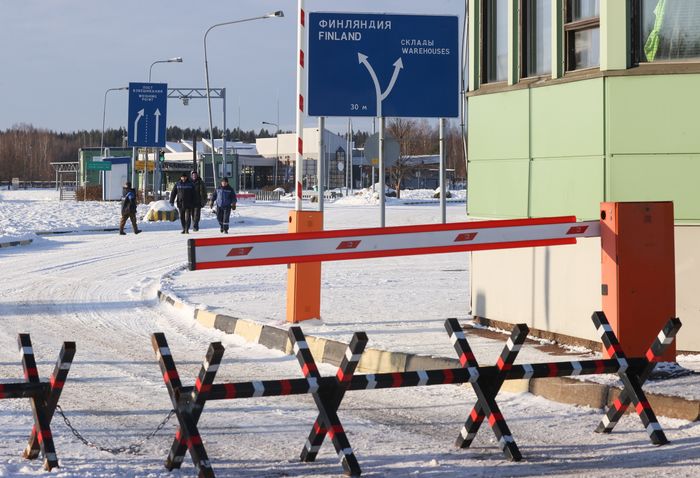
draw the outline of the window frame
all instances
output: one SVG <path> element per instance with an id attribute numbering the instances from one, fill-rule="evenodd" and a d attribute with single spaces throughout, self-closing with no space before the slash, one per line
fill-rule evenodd
<path id="1" fill-rule="evenodd" d="M 652 64 L 656 68 L 664 68 L 671 69 L 675 65 L 679 65 L 681 69 L 689 65 L 696 65 L 700 64 L 700 56 L 692 58 L 677 58 L 665 60 L 651 61 L 647 61 L 642 50 L 644 46 L 645 42 L 642 36 L 643 30 L 642 4 L 643 0 L 632 0 L 630 10 L 630 48 L 631 50 L 630 55 L 631 65 L 635 67 L 652 68 Z M 695 69 L 691 67 L 693 72 Z"/>
<path id="2" fill-rule="evenodd" d="M 504 79 L 490 80 L 488 76 L 489 70 L 487 66 L 489 58 L 488 53 L 494 50 L 489 49 L 492 44 L 486 37 L 487 33 L 491 33 L 487 25 L 489 25 L 488 19 L 487 17 L 489 12 L 487 4 L 491 4 L 492 0 L 481 0 L 480 7 L 481 7 L 480 18 L 481 22 L 480 35 L 480 62 L 481 66 L 480 85 L 493 85 L 507 83 L 508 81 L 508 71 Z M 496 38 L 497 34 L 492 36 L 492 38 Z M 496 55 L 493 60 L 496 61 L 497 55 Z M 497 64 L 493 66 L 497 68 Z"/>
<path id="3" fill-rule="evenodd" d="M 529 44 L 528 40 L 527 17 L 529 13 L 529 7 L 526 0 L 519 0 L 519 21 L 518 25 L 519 37 L 519 59 L 520 79 L 529 79 L 548 78 L 552 76 L 551 64 L 549 72 L 531 75 L 527 72 L 529 63 L 528 59 L 529 53 L 528 48 Z M 557 54 L 550 38 L 550 58 L 552 58 Z M 559 26 L 550 24 L 550 28 L 553 30 Z M 550 7 L 555 7 L 555 1 L 553 0 Z"/>
<path id="4" fill-rule="evenodd" d="M 600 30 L 600 14 L 596 17 L 591 17 L 579 20 L 569 21 L 569 0 L 563 1 L 563 32 L 564 54 L 564 65 L 566 73 L 578 71 L 582 71 L 600 68 L 600 64 L 583 68 L 575 68 L 575 58 L 572 48 L 574 44 L 572 39 L 574 34 L 581 31 L 591 30 L 597 28 Z"/>

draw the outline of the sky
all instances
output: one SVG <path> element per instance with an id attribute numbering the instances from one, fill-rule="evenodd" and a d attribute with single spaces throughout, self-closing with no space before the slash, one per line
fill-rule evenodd
<path id="1" fill-rule="evenodd" d="M 147 81 L 149 67 L 153 61 L 181 56 L 184 63 L 155 64 L 151 81 L 168 83 L 169 87 L 205 87 L 203 37 L 207 27 L 217 23 L 257 16 L 282 9 L 286 17 L 262 20 L 217 28 L 210 33 L 207 40 L 211 88 L 225 87 L 227 91 L 227 127 L 258 130 L 264 121 L 277 122 L 277 104 L 281 130 L 293 130 L 295 126 L 296 50 L 297 0 L 209 0 L 197 2 L 167 0 L 0 0 L 0 92 L 0 131 L 22 122 L 58 132 L 101 128 L 104 97 L 106 89 Z M 371 12 L 458 15 L 461 21 L 464 15 L 464 0 L 306 0 L 306 11 Z M 168 104 L 168 125 L 206 128 L 208 123 L 206 100 L 193 100 L 188 106 L 171 99 Z M 128 94 L 125 90 L 107 94 L 106 128 L 125 127 L 127 122 Z M 222 105 L 213 101 L 214 125 L 222 127 Z M 328 129 L 342 130 L 348 120 L 328 119 Z M 354 127 L 367 130 L 373 127 L 370 119 L 355 119 Z M 316 125 L 316 118 L 306 118 L 306 126 Z"/>

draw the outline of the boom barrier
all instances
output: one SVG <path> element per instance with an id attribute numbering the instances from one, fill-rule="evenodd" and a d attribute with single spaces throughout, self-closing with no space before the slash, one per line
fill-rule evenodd
<path id="1" fill-rule="evenodd" d="M 469 448 L 483 421 L 487 420 L 506 459 L 520 461 L 522 456 L 496 401 L 496 397 L 505 380 L 618 373 L 625 387 L 597 428 L 597 432 L 610 433 L 627 407 L 632 403 L 653 444 L 660 445 L 668 442 L 642 389 L 642 385 L 647 379 L 681 327 L 680 319 L 674 318 L 668 321 L 643 357 L 626 357 L 604 313 L 594 312 L 592 319 L 608 354 L 608 359 L 514 365 L 515 360 L 529 330 L 525 324 L 516 325 L 495 366 L 481 366 L 477 362 L 457 319 L 448 319 L 444 324 L 459 358 L 461 367 L 434 370 L 356 375 L 355 371 L 368 341 L 366 334 L 359 332 L 354 334 L 335 376 L 322 377 L 300 327 L 289 328 L 289 338 L 305 378 L 214 384 L 214 379 L 225 349 L 218 341 L 211 344 L 194 386 L 183 386 L 164 333 L 153 334 L 152 343 L 179 423 L 179 427 L 165 466 L 170 470 L 180 467 L 188 450 L 200 477 L 215 477 L 197 426 L 206 401 L 307 394 L 313 395 L 318 412 L 300 456 L 305 463 L 314 461 L 326 436 L 331 440 L 345 473 L 350 476 L 360 476 L 361 469 L 337 413 L 345 394 L 350 391 L 470 383 L 477 397 L 477 401 L 455 441 L 459 448 Z"/>
<path id="2" fill-rule="evenodd" d="M 59 466 L 54 444 L 50 424 L 57 407 L 62 390 L 71 366 L 76 349 L 74 342 L 64 342 L 54 369 L 48 382 L 40 380 L 29 334 L 18 334 L 18 345 L 22 360 L 25 382 L 13 383 L 0 383 L 0 399 L 9 399 L 26 398 L 30 399 L 34 423 L 23 457 L 29 459 L 37 459 L 40 453 L 44 459 L 44 469 L 48 471 Z"/>
<path id="3" fill-rule="evenodd" d="M 188 239 L 189 270 L 200 270 L 222 268 L 386 257 L 554 245 L 574 244 L 579 237 L 600 237 L 600 221 L 576 222 L 574 215 L 547 218 L 484 221 L 429 225 L 402 226 L 381 228 L 352 229 L 286 234 L 269 234 L 233 237 L 193 239 Z"/>

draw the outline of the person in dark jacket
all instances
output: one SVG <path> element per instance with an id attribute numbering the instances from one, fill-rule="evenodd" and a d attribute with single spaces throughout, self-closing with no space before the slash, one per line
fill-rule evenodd
<path id="1" fill-rule="evenodd" d="M 141 232 L 138 228 L 136 218 L 136 191 L 132 187 L 131 182 L 126 182 L 124 188 L 121 206 L 121 218 L 119 228 L 119 235 L 127 235 L 124 230 L 127 220 L 130 219 L 133 228 L 134 234 L 138 234 Z"/>
<path id="2" fill-rule="evenodd" d="M 217 211 L 217 219 L 220 225 L 220 231 L 227 234 L 229 230 L 229 222 L 231 210 L 235 210 L 237 200 L 234 190 L 229 186 L 227 178 L 222 178 L 220 186 L 214 191 L 212 198 L 212 209 L 216 203 Z"/>
<path id="3" fill-rule="evenodd" d="M 193 229 L 195 232 L 199 230 L 199 225 L 201 214 L 201 210 L 207 203 L 208 199 L 206 186 L 203 180 L 201 179 L 196 171 L 191 171 L 191 179 L 193 183 L 195 192 L 195 202 L 193 210 L 193 219 L 192 217 Z"/>
<path id="4" fill-rule="evenodd" d="M 189 179 L 187 173 L 183 172 L 181 175 L 180 179 L 175 185 L 170 196 L 170 204 L 174 205 L 176 201 L 179 212 L 182 228 L 182 234 L 188 234 L 190 228 L 193 210 L 195 206 L 196 195 L 195 193 L 194 184 Z"/>

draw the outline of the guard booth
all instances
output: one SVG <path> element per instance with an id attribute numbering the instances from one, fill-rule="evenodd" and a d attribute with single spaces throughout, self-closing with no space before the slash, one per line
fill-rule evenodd
<path id="1" fill-rule="evenodd" d="M 475 0 L 468 2 L 470 22 L 468 34 L 470 55 L 468 69 L 469 184 L 467 213 L 472 220 L 575 214 L 579 220 L 599 219 L 601 201 L 672 201 L 674 206 L 676 279 L 676 311 L 686 324 L 678 337 L 678 350 L 700 352 L 700 247 L 700 136 L 697 132 L 697 113 L 700 109 L 700 50 L 695 47 L 700 39 L 700 2 L 589 0 L 562 0 L 523 2 L 512 0 Z M 593 240 L 565 248 L 523 249 L 504 252 L 474 252 L 471 259 L 471 312 L 485 323 L 522 322 L 552 339 L 598 341 L 586 324 L 569 319 L 601 307 L 600 252 Z M 648 305 L 661 298 L 661 292 L 639 299 Z"/>

